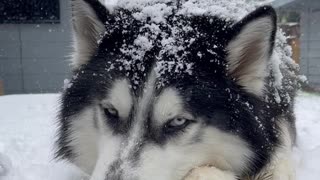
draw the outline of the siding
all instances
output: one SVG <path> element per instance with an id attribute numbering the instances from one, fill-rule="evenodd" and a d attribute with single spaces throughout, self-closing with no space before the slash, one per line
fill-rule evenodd
<path id="1" fill-rule="evenodd" d="M 64 80 L 68 75 L 69 68 L 68 67 L 67 56 L 71 50 L 70 45 L 71 36 L 70 19 L 71 19 L 69 1 L 60 0 L 60 24 L 0 24 L 0 80 L 2 79 L 4 86 L 4 90 L 6 94 L 19 93 L 31 93 L 58 92 L 61 88 Z"/>
<path id="2" fill-rule="evenodd" d="M 300 60 L 301 73 L 307 76 L 310 84 L 314 86 L 320 86 L 320 19 L 319 21 L 320 13 L 320 2 L 312 1 L 310 5 L 311 8 L 306 8 L 301 15 L 301 62 Z"/>
<path id="3" fill-rule="evenodd" d="M 67 0 L 60 0 L 61 22 L 53 25 L 49 24 L 22 24 L 18 25 L 10 24 L 0 24 L 0 80 L 3 81 L 6 94 L 21 93 L 58 92 L 61 88 L 63 81 L 68 75 L 69 68 L 66 56 L 70 53 L 70 49 L 71 30 L 70 25 L 70 7 Z M 308 77 L 310 84 L 320 87 L 320 0 L 310 0 L 306 2 L 301 0 L 295 0 L 298 2 L 303 2 L 300 7 L 301 11 L 301 58 L 300 63 L 301 69 L 301 73 Z"/>

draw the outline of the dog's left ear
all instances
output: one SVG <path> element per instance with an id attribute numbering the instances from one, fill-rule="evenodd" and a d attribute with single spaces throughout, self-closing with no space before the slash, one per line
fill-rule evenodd
<path id="1" fill-rule="evenodd" d="M 98 0 L 71 0 L 72 14 L 72 20 L 74 40 L 74 45 L 75 51 L 73 55 L 74 56 L 72 62 L 73 68 L 77 68 L 82 65 L 87 63 L 90 59 L 90 58 L 96 50 L 98 46 L 98 42 L 97 42 L 100 38 L 100 34 L 105 31 L 105 24 L 110 16 L 109 12 L 105 6 Z"/>
<path id="2" fill-rule="evenodd" d="M 228 74 L 235 79 L 237 83 L 246 91 L 261 97 L 264 93 L 265 79 L 268 74 L 267 69 L 268 61 L 272 54 L 275 38 L 277 24 L 276 23 L 277 19 L 275 10 L 269 6 L 263 6 L 248 15 L 233 26 L 233 36 L 227 47 Z"/>

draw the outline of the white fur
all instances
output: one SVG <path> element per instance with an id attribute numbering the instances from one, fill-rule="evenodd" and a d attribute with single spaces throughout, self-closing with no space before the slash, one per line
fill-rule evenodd
<path id="1" fill-rule="evenodd" d="M 77 116 L 73 117 L 72 122 L 72 128 L 70 131 L 71 133 L 70 138 L 73 140 L 69 143 L 73 148 L 73 150 L 77 155 L 73 162 L 76 165 L 86 173 L 90 175 L 92 174 L 92 180 L 103 180 L 106 173 L 101 173 L 107 171 L 108 166 L 117 158 L 117 154 L 120 150 L 120 145 L 122 141 L 120 137 L 113 135 L 111 129 L 108 128 L 103 121 L 105 121 L 105 118 L 97 107 L 91 106 L 84 110 Z M 98 129 L 94 128 L 93 116 L 97 116 Z"/>
<path id="2" fill-rule="evenodd" d="M 191 173 L 183 180 L 235 180 L 237 179 L 235 175 L 232 172 L 228 171 L 223 171 L 214 167 L 200 167 L 192 170 Z"/>
<path id="3" fill-rule="evenodd" d="M 178 93 L 175 89 L 171 88 L 166 88 L 160 95 L 156 100 L 154 107 L 154 109 L 153 116 L 155 121 L 160 125 L 173 118 L 178 117 L 191 118 L 189 114 L 188 114 L 184 111 L 182 101 Z"/>
<path id="4" fill-rule="evenodd" d="M 234 180 L 233 177 L 240 174 L 248 168 L 249 160 L 254 157 L 248 145 L 241 138 L 222 131 L 211 126 L 203 127 L 200 122 L 187 128 L 182 136 L 171 140 L 163 146 L 151 144 L 145 145 L 140 157 L 138 166 L 129 163 L 130 153 L 136 144 L 141 140 L 141 136 L 144 130 L 143 124 L 138 122 L 130 134 L 129 143 L 124 147 L 124 137 L 114 135 L 111 130 L 103 123 L 104 117 L 101 112 L 93 107 L 89 107 L 77 116 L 73 117 L 71 133 L 72 140 L 70 144 L 78 155 L 74 162 L 88 174 L 92 174 L 91 180 L 104 180 L 111 163 L 112 163 L 120 157 L 124 164 L 120 167 L 124 173 L 124 177 L 136 177 L 140 180 L 148 180 L 151 178 L 154 180 L 175 180 L 184 178 L 194 167 L 213 166 L 213 169 L 200 169 L 192 172 L 188 180 L 219 180 Z M 281 144 L 283 145 L 276 149 L 271 162 L 266 168 L 261 171 L 261 174 L 269 174 L 273 175 L 272 180 L 295 180 L 294 164 L 291 156 L 292 140 L 287 122 L 280 125 L 282 131 L 281 138 Z M 151 82 L 144 92 L 148 95 L 141 101 L 140 106 L 145 108 L 153 94 L 153 87 Z M 179 97 L 173 90 L 168 89 L 161 95 L 175 95 L 175 99 Z M 98 117 L 98 123 L 99 129 L 96 129 L 92 120 L 95 112 Z M 201 141 L 193 141 L 201 130 L 200 137 Z M 260 180 L 252 178 L 249 180 Z M 165 102 L 160 104 L 166 105 Z"/>
<path id="5" fill-rule="evenodd" d="M 240 33 L 228 46 L 228 54 L 227 58 L 229 65 L 229 74 L 236 78 L 239 85 L 243 86 L 245 90 L 262 97 L 264 90 L 264 81 L 266 76 L 268 75 L 266 71 L 269 56 L 270 46 L 270 41 L 273 25 L 272 20 L 268 17 L 264 17 L 253 21 L 248 24 L 242 29 Z"/>
<path id="6" fill-rule="evenodd" d="M 108 98 L 102 102 L 104 103 L 102 104 L 110 104 L 118 111 L 119 115 L 122 119 L 124 119 L 128 117 L 131 109 L 132 107 L 133 101 L 131 93 L 129 88 L 129 84 L 127 80 L 125 79 L 121 79 L 123 80 L 119 80 L 115 81 L 113 86 L 108 94 Z"/>
<path id="7" fill-rule="evenodd" d="M 151 73 L 143 91 L 144 93 L 142 97 L 138 101 L 138 105 L 137 110 L 135 116 L 135 121 L 129 133 L 129 136 L 124 139 L 119 139 L 113 142 L 117 144 L 116 147 L 117 152 L 109 154 L 107 149 L 110 149 L 110 146 L 104 146 L 100 149 L 101 155 L 99 158 L 92 176 L 91 180 L 104 180 L 108 169 L 112 160 L 113 162 L 115 157 L 121 162 L 121 164 L 118 170 L 121 171 L 123 176 L 129 179 L 138 175 L 135 172 L 135 168 L 133 164 L 131 164 L 132 157 L 130 155 L 135 149 L 138 144 L 141 143 L 142 137 L 145 131 L 144 126 L 145 119 L 147 111 L 145 111 L 149 106 L 154 93 L 154 86 L 156 77 L 154 73 Z M 110 93 L 110 97 L 118 96 L 118 98 L 125 98 L 130 96 L 128 87 L 126 81 L 117 81 Z M 124 102 L 124 100 L 116 99 L 114 100 L 119 101 L 123 101 L 122 106 L 118 106 L 118 111 L 121 112 L 128 110 L 129 106 L 131 109 L 132 100 L 129 102 Z M 108 141 L 114 137 L 109 137 L 104 141 Z M 124 109 L 123 105 L 127 106 Z M 109 132 L 103 132 L 106 134 Z"/>
<path id="8" fill-rule="evenodd" d="M 76 116 L 72 117 L 70 120 L 72 123 L 70 131 L 71 133 L 69 137 L 73 140 L 69 142 L 72 149 L 78 156 L 75 158 L 74 163 L 79 167 L 86 173 L 90 174 L 94 168 L 96 162 L 98 150 L 97 148 L 98 144 L 99 133 L 94 127 L 93 117 L 94 115 L 94 110 L 90 107 L 89 107 L 83 111 Z"/>
<path id="9" fill-rule="evenodd" d="M 244 141 L 237 137 L 223 132 L 217 129 L 209 127 L 204 130 L 202 142 L 191 144 L 192 139 L 183 138 L 183 141 L 176 141 L 172 140 L 170 143 L 163 147 L 158 147 L 150 146 L 144 150 L 144 151 L 141 155 L 141 167 L 138 167 L 139 177 L 140 180 L 146 180 L 151 178 L 154 180 L 164 180 L 162 179 L 171 180 L 182 179 L 189 171 L 195 167 L 207 165 L 211 165 L 220 169 L 228 171 L 232 171 L 239 174 L 244 169 L 246 169 L 248 161 L 252 157 L 252 153 L 244 142 Z"/>
<path id="10" fill-rule="evenodd" d="M 135 122 L 128 139 L 128 144 L 122 152 L 120 158 L 125 161 L 126 159 L 130 159 L 129 154 L 130 156 L 130 153 L 137 144 L 141 143 L 141 136 L 143 135 L 144 131 L 144 126 L 145 118 L 147 115 L 145 110 L 149 108 L 148 107 L 154 94 L 154 86 L 156 78 L 155 74 L 152 72 L 149 76 L 148 80 L 144 87 L 143 92 L 144 92 L 142 96 L 138 101 L 138 108 L 137 112 L 135 116 Z"/>
<path id="11" fill-rule="evenodd" d="M 281 135 L 280 142 L 281 140 L 281 146 L 276 149 L 275 152 L 272 157 L 271 162 L 258 174 L 262 175 L 266 174 L 272 176 L 271 180 L 294 180 L 296 179 L 295 168 L 295 163 L 293 159 L 292 150 L 293 143 L 292 141 L 292 137 L 289 128 L 290 128 L 288 123 L 284 122 L 280 123 Z M 254 178 L 249 178 L 249 180 L 258 180 L 260 179 Z"/>
<path id="12" fill-rule="evenodd" d="M 151 178 L 154 180 L 174 180 L 181 179 L 191 170 L 195 167 L 207 165 L 211 165 L 223 171 L 231 171 L 235 174 L 239 174 L 248 168 L 249 162 L 253 155 L 247 144 L 241 138 L 225 132 L 211 126 L 205 126 L 200 119 L 186 128 L 183 134 L 171 139 L 162 146 L 150 143 L 144 145 L 139 157 L 139 161 L 138 165 L 132 164 L 132 153 L 141 141 L 145 130 L 145 124 L 146 110 L 151 104 L 149 103 L 155 103 L 154 115 L 159 120 L 153 120 L 152 125 L 162 127 L 164 122 L 173 115 L 180 116 L 179 113 L 186 114 L 182 106 L 176 106 L 182 102 L 177 92 L 171 88 L 164 90 L 162 94 L 154 101 L 154 88 L 156 76 L 152 72 L 144 89 L 144 94 L 138 101 L 137 111 L 135 115 L 135 121 L 129 133 L 128 137 L 113 134 L 111 129 L 103 121 L 106 119 L 97 107 L 89 107 L 73 119 L 72 128 L 72 145 L 78 154 L 82 154 L 76 158 L 75 163 L 92 176 L 91 180 L 104 180 L 111 163 L 118 159 L 122 163 L 119 169 L 123 174 L 123 176 L 129 178 L 136 177 L 140 180 L 148 180 Z M 125 80 L 116 81 L 111 92 L 115 96 L 129 96 Z M 119 112 L 124 110 L 123 105 L 130 102 L 126 99 L 117 106 Z M 95 112 L 98 120 L 98 129 L 95 129 L 93 119 Z M 119 99 L 114 101 L 122 101 Z M 197 138 L 201 139 L 200 142 Z"/>
<path id="13" fill-rule="evenodd" d="M 99 144 L 99 152 L 97 161 L 93 172 L 90 180 L 104 180 L 108 169 L 111 163 L 116 159 L 121 146 L 121 141 L 120 137 L 113 136 L 112 134 L 108 133 L 107 135 L 103 135 L 100 137 Z"/>
<path id="14" fill-rule="evenodd" d="M 74 45 L 73 43 L 74 48 L 74 52 L 72 55 L 72 67 L 75 69 L 82 65 L 87 63 L 90 59 L 90 58 L 96 50 L 98 45 L 99 34 L 105 31 L 105 27 L 98 19 L 95 13 L 89 5 L 82 0 L 72 0 L 72 11 L 73 31 L 74 29 L 73 37 Z"/>
<path id="15" fill-rule="evenodd" d="M 290 132 L 288 123 L 281 123 L 280 126 L 281 132 L 282 132 L 280 140 L 281 140 L 281 146 L 277 148 L 273 156 L 271 161 L 257 176 L 253 177 L 249 177 L 241 178 L 243 180 L 263 180 L 270 175 L 270 180 L 296 180 L 295 168 L 295 164 L 292 155 L 292 144 L 293 146 L 292 137 Z M 205 167 L 200 167 L 196 168 L 190 172 L 184 180 L 236 180 L 235 173 L 228 171 L 224 171 L 215 167 L 203 166 Z"/>
<path id="16" fill-rule="evenodd" d="M 281 135 L 282 146 L 278 148 L 273 158 L 274 169 L 273 170 L 273 180 L 294 180 L 296 179 L 295 168 L 295 164 L 293 160 L 292 147 L 293 146 L 292 137 L 290 133 L 289 126 L 287 123 L 282 123 L 281 125 L 282 137 Z"/>
<path id="17" fill-rule="evenodd" d="M 70 131 L 70 136 L 69 136 L 72 141 L 70 141 L 70 145 L 75 153 L 76 153 L 76 157 L 73 162 L 76 165 L 86 173 L 90 175 L 95 170 L 101 168 L 101 164 L 103 160 L 103 165 L 105 165 L 112 162 L 115 157 L 116 159 L 116 154 L 119 150 L 119 145 L 121 141 L 119 137 L 113 135 L 111 129 L 106 126 L 105 119 L 103 114 L 97 106 L 90 106 L 84 110 L 76 116 L 72 117 L 72 125 Z M 94 115 L 97 119 L 97 127 L 95 127 L 94 123 Z M 96 172 L 94 176 L 97 176 Z"/>

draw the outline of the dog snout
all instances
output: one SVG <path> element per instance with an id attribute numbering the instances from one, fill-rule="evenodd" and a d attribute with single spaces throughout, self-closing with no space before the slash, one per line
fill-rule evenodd
<path id="1" fill-rule="evenodd" d="M 138 180 L 133 172 L 134 172 L 134 168 L 130 165 L 132 163 L 128 162 L 124 162 L 120 160 L 117 160 L 110 166 L 108 172 L 107 170 L 106 176 L 104 180 Z"/>

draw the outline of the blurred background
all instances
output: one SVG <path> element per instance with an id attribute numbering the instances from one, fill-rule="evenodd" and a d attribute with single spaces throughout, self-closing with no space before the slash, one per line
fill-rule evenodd
<path id="1" fill-rule="evenodd" d="M 64 79 L 69 77 L 68 57 L 71 51 L 71 29 L 70 25 L 71 15 L 69 1 L 65 0 L 0 0 L 0 94 L 41 93 L 46 93 L 59 92 L 62 88 Z M 309 84 L 304 89 L 311 91 L 316 91 L 320 89 L 320 0 L 274 0 L 272 3 L 277 10 L 279 15 L 279 24 L 289 37 L 288 42 L 291 46 L 293 50 L 293 58 L 300 66 L 300 73 L 305 75 L 308 79 Z"/>

